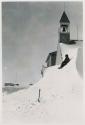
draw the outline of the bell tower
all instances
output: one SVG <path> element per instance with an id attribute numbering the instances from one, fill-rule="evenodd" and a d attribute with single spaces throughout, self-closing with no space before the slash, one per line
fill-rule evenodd
<path id="1" fill-rule="evenodd" d="M 60 20 L 59 34 L 59 39 L 60 43 L 64 43 L 69 44 L 70 42 L 70 22 L 65 12 L 66 11 L 64 11 Z"/>

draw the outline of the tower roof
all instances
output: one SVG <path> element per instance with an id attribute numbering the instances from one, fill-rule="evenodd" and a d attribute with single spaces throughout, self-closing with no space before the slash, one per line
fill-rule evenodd
<path id="1" fill-rule="evenodd" d="M 70 23 L 70 22 L 65 12 L 66 11 L 64 11 L 60 20 L 60 23 Z"/>

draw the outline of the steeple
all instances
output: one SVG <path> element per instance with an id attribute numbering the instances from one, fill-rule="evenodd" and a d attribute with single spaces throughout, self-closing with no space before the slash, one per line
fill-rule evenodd
<path id="1" fill-rule="evenodd" d="M 65 11 L 64 11 L 61 17 L 60 22 L 61 23 L 70 23 L 70 22 L 67 16 Z"/>
<path id="2" fill-rule="evenodd" d="M 65 11 L 64 11 L 61 17 L 60 22 L 60 26 L 59 30 L 60 28 L 59 33 L 59 39 L 61 43 L 64 43 L 69 44 L 70 40 L 70 22 L 67 16 Z"/>

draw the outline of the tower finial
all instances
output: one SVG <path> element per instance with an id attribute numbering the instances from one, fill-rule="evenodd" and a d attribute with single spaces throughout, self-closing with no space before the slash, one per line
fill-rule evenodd
<path id="1" fill-rule="evenodd" d="M 64 3 L 64 12 L 65 10 L 65 1 Z"/>

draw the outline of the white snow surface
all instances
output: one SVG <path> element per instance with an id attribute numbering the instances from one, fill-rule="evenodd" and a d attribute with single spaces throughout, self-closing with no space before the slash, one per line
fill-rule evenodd
<path id="1" fill-rule="evenodd" d="M 27 89 L 21 90 L 15 93 L 9 94 L 3 94 L 3 125 L 20 125 L 39 124 L 48 124 L 67 125 L 82 125 L 83 123 L 82 119 L 82 115 L 83 89 L 83 80 L 79 69 L 78 71 L 79 65 L 77 66 L 78 57 L 80 62 L 81 59 L 82 61 L 81 57 L 78 56 L 80 51 L 79 50 L 83 48 L 79 45 L 69 45 L 61 44 L 61 49 L 63 56 L 63 60 L 65 54 L 68 54 L 71 59 L 71 60 L 64 68 L 60 69 L 58 69 L 59 66 L 57 65 L 50 67 L 45 70 L 44 76 L 39 82 Z M 39 89 L 41 90 L 40 93 L 40 104 L 38 101 Z"/>

